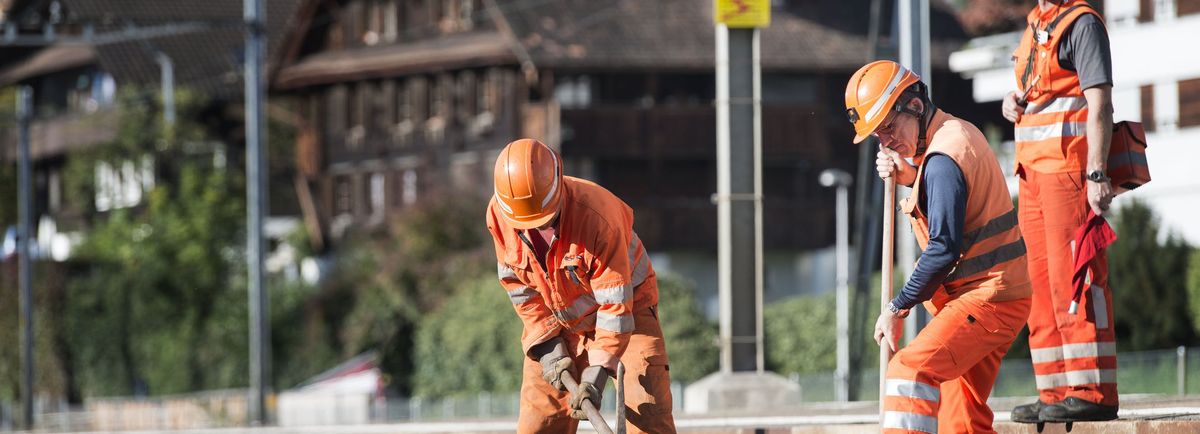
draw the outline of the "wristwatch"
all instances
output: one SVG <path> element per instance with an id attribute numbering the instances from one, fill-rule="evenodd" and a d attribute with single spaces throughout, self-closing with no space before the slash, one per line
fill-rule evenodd
<path id="1" fill-rule="evenodd" d="M 887 305 L 887 309 L 893 314 L 897 315 L 900 313 L 901 309 L 898 308 L 893 302 L 889 302 Z"/>
<path id="2" fill-rule="evenodd" d="M 1099 170 L 1094 170 L 1090 172 L 1086 176 L 1089 181 L 1098 183 L 1103 182 L 1108 182 L 1111 180 L 1103 171 Z"/>

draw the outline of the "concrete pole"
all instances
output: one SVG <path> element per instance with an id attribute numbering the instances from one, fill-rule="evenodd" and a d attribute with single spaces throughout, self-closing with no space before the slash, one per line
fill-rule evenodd
<path id="1" fill-rule="evenodd" d="M 760 315 L 762 286 L 761 205 L 759 106 L 758 29 L 731 29 L 719 24 L 716 31 L 717 55 L 717 150 L 718 184 L 715 198 L 718 210 L 718 252 L 721 350 L 721 372 L 763 371 L 762 327 Z"/>
<path id="2" fill-rule="evenodd" d="M 34 369 L 34 349 L 32 290 L 32 259 L 30 245 L 32 234 L 33 205 L 31 194 L 31 173 L 29 128 L 32 116 L 32 88 L 28 86 L 19 86 L 17 98 L 17 113 L 19 125 L 18 162 L 18 196 L 19 206 L 18 249 L 19 267 L 18 274 L 20 291 L 21 341 L 23 375 L 21 391 L 22 415 L 21 426 L 27 430 L 34 429 L 33 387 Z"/>
<path id="3" fill-rule="evenodd" d="M 850 331 L 849 268 L 849 233 L 848 186 L 852 184 L 854 178 L 848 173 L 838 169 L 827 169 L 820 174 L 819 181 L 824 187 L 836 187 L 836 316 L 837 338 L 837 364 L 835 374 L 835 401 L 849 401 Z"/>
<path id="4" fill-rule="evenodd" d="M 929 7 L 928 0 L 899 0 L 898 7 L 900 41 L 899 46 L 900 63 L 920 76 L 927 86 L 932 86 L 932 73 L 930 65 L 929 30 Z M 911 228 L 907 223 L 907 217 L 898 211 L 894 211 L 901 222 L 896 228 L 897 236 L 896 244 L 897 264 L 902 276 L 905 280 L 912 275 L 916 258 L 920 253 Z M 906 320 L 905 329 L 905 340 L 911 342 L 928 321 L 930 317 L 923 307 L 919 306 L 914 308 Z M 903 197 L 912 194 L 911 188 L 897 185 L 897 195 Z"/>
<path id="5" fill-rule="evenodd" d="M 262 236 L 263 218 L 267 211 L 266 167 L 265 94 L 263 87 L 264 29 L 265 14 L 263 0 L 244 0 L 244 17 L 247 30 L 244 69 L 245 95 L 247 203 L 247 244 L 250 346 L 249 353 L 251 394 L 249 403 L 250 421 L 256 425 L 266 425 L 270 419 L 266 402 L 270 391 L 271 365 L 269 315 L 269 305 L 263 272 L 264 241 Z"/>

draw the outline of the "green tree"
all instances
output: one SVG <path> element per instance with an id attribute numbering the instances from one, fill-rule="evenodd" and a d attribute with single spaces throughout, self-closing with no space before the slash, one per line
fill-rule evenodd
<path id="1" fill-rule="evenodd" d="M 1114 228 L 1119 238 L 1108 251 L 1109 284 L 1112 290 L 1117 339 L 1123 351 L 1166 348 L 1195 342 L 1196 332 L 1189 316 L 1186 281 L 1191 247 L 1175 234 L 1164 234 L 1159 221 L 1152 209 L 1142 202 L 1134 200 L 1119 209 L 1116 216 Z"/>

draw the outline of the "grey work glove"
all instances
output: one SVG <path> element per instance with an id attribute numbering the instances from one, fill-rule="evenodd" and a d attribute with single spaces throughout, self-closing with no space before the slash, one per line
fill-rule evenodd
<path id="1" fill-rule="evenodd" d="M 571 369 L 573 365 L 572 361 L 569 357 L 563 340 L 559 337 L 555 337 L 545 342 L 536 345 L 530 349 L 530 356 L 538 360 L 542 367 L 542 378 L 558 390 L 563 391 L 566 390 L 560 379 L 562 373 Z"/>
<path id="2" fill-rule="evenodd" d="M 581 375 L 580 381 L 576 390 L 571 391 L 570 402 L 571 412 L 570 417 L 579 420 L 588 420 L 586 412 L 582 410 L 582 405 L 585 400 L 591 401 L 593 405 L 598 409 L 601 404 L 604 389 L 609 377 L 608 371 L 601 366 L 594 365 L 584 369 Z"/>

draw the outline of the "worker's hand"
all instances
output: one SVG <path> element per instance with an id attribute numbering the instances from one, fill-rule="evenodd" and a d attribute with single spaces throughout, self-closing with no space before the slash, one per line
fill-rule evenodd
<path id="1" fill-rule="evenodd" d="M 1002 109 L 1002 113 L 1004 118 L 1014 123 L 1018 122 L 1025 110 L 1025 104 L 1020 102 L 1018 94 L 1015 92 L 1010 92 L 1003 98 Z"/>
<path id="2" fill-rule="evenodd" d="M 580 381 L 576 390 L 571 391 L 570 402 L 571 413 L 570 417 L 579 420 L 587 420 L 588 418 L 582 407 L 584 400 L 591 401 L 596 408 L 600 407 L 604 389 L 609 377 L 608 371 L 601 366 L 593 365 L 584 369 L 581 375 Z"/>
<path id="3" fill-rule="evenodd" d="M 542 367 L 542 377 L 554 387 L 559 390 L 566 390 L 560 379 L 563 372 L 569 371 L 573 366 L 573 361 L 568 355 L 565 345 L 561 337 L 556 337 L 543 343 L 534 346 L 530 351 L 530 355 L 538 359 Z"/>
<path id="4" fill-rule="evenodd" d="M 883 344 L 885 338 L 893 354 L 898 350 L 898 342 L 900 334 L 903 332 L 903 325 L 902 320 L 909 313 L 907 309 L 903 310 L 898 314 L 894 314 L 885 308 L 881 313 L 876 322 L 874 332 L 874 338 L 878 346 Z"/>
<path id="5" fill-rule="evenodd" d="M 1088 203 L 1092 210 L 1097 215 L 1102 215 L 1102 212 L 1108 210 L 1114 196 L 1110 181 L 1098 182 L 1088 181 L 1087 183 L 1087 190 Z"/>
<path id="6" fill-rule="evenodd" d="M 895 175 L 897 184 L 908 186 L 912 186 L 916 177 L 917 168 L 910 164 L 895 151 L 880 144 L 876 162 L 877 166 L 877 170 L 880 178 L 885 180 L 891 176 Z"/>

